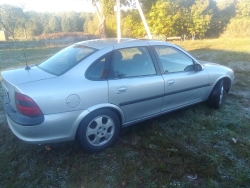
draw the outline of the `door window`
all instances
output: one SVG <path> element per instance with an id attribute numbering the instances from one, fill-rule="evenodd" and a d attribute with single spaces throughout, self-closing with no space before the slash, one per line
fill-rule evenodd
<path id="1" fill-rule="evenodd" d="M 153 62 L 149 53 L 146 47 L 135 47 L 131 48 L 127 48 L 116 50 L 114 51 L 112 65 L 113 78 L 122 78 L 133 77 L 142 76 L 155 75 L 156 71 Z"/>
<path id="2" fill-rule="evenodd" d="M 182 52 L 174 48 L 166 46 L 155 46 L 155 49 L 161 64 L 164 71 L 164 73 L 172 73 L 189 71 L 193 71 L 194 69 L 194 64 L 192 59 Z"/>
<path id="3" fill-rule="evenodd" d="M 110 60 L 111 53 L 109 53 L 105 55 L 96 60 L 88 69 L 86 72 L 86 77 L 91 80 L 105 80 L 107 78 L 108 74 L 108 67 Z"/>

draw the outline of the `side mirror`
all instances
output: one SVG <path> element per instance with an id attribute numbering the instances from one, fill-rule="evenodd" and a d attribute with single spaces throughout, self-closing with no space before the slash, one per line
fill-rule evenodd
<path id="1" fill-rule="evenodd" d="M 196 72 L 201 71 L 203 70 L 203 69 L 201 65 L 200 64 L 196 64 L 194 65 L 195 67 L 195 71 L 198 71 Z"/>

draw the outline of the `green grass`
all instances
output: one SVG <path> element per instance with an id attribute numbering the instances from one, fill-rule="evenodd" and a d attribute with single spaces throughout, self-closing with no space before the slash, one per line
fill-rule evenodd
<path id="1" fill-rule="evenodd" d="M 23 49 L 10 49 L 6 50 L 0 49 L 1 61 L 0 67 L 0 71 L 4 70 L 5 69 L 14 67 L 19 66 L 25 66 L 25 58 L 24 54 L 26 55 L 27 63 L 30 64 L 36 64 L 41 62 L 45 60 L 63 48 L 61 47 L 54 47 L 50 48 L 30 48 L 22 50 Z"/>
<path id="2" fill-rule="evenodd" d="M 216 62 L 229 66 L 235 70 L 236 82 L 229 94 L 225 98 L 223 106 L 220 110 L 210 109 L 203 103 L 188 107 L 123 129 L 118 140 L 114 146 L 102 152 L 94 154 L 85 153 L 75 141 L 71 142 L 43 145 L 36 145 L 28 144 L 15 137 L 8 127 L 0 100 L 0 187 L 92 187 L 153 187 L 250 187 L 250 75 L 250 65 L 249 40 L 243 39 L 214 39 L 199 41 L 187 41 L 178 43 L 199 59 Z M 5 63 L 0 65 L 0 70 L 24 64 L 16 58 L 21 56 L 19 50 L 0 50 L 0 56 L 6 53 Z M 43 48 L 41 49 L 28 49 L 27 55 L 31 63 L 36 63 L 44 58 L 46 58 L 59 49 L 55 48 Z M 233 142 L 233 137 L 237 142 Z"/>

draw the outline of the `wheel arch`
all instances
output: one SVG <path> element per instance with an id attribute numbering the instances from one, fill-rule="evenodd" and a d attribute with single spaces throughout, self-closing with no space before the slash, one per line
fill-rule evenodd
<path id="1" fill-rule="evenodd" d="M 232 81 L 231 81 L 230 77 L 225 77 L 223 78 L 224 82 L 225 91 L 228 93 L 231 87 L 231 85 Z"/>
<path id="2" fill-rule="evenodd" d="M 225 88 L 225 91 L 228 92 L 229 92 L 231 85 L 231 80 L 229 76 L 223 76 L 219 77 L 214 83 L 213 86 L 210 91 L 208 96 L 208 98 L 218 83 L 222 80 L 225 82 L 223 83 Z"/>
<path id="3" fill-rule="evenodd" d="M 77 135 L 77 131 L 81 123 L 88 115 L 97 110 L 103 109 L 107 109 L 113 111 L 118 117 L 120 121 L 120 125 L 122 128 L 122 126 L 125 122 L 125 117 L 123 111 L 118 107 L 112 104 L 98 104 L 100 105 L 96 105 L 91 107 L 87 109 L 88 113 L 84 113 L 84 115 L 79 115 L 81 116 L 80 121 L 78 119 L 77 124 L 75 131 L 75 139 Z"/>
<path id="4" fill-rule="evenodd" d="M 88 110 L 90 113 L 96 110 L 103 109 L 108 109 L 116 113 L 120 120 L 121 124 L 121 125 L 125 123 L 125 116 L 123 112 L 118 106 L 108 103 L 109 104 L 102 104 L 96 105 L 92 107 L 88 108 Z"/>

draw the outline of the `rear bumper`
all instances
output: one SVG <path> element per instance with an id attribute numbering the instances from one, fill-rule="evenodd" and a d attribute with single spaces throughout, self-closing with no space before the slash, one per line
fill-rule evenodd
<path id="1" fill-rule="evenodd" d="M 15 122 L 7 115 L 7 121 L 10 128 L 13 133 L 20 139 L 27 142 L 34 143 L 49 143 L 66 141 L 73 140 L 75 139 L 75 135 L 79 124 L 80 124 L 82 118 L 80 117 L 83 117 L 88 114 L 88 111 L 81 112 L 79 111 L 75 111 L 73 112 L 69 112 L 56 114 L 46 115 L 44 117 L 44 122 L 41 124 L 33 126 L 25 126 L 18 124 Z"/>

